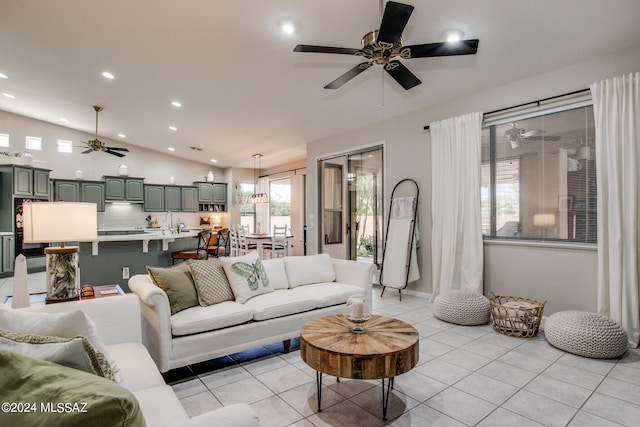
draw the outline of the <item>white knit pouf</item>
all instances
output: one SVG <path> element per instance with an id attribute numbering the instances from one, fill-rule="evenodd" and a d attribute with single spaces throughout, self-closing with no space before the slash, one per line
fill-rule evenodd
<path id="1" fill-rule="evenodd" d="M 591 358 L 616 358 L 621 356 L 627 351 L 628 339 L 627 334 L 619 324 L 608 318 L 591 312 L 571 310 L 558 312 L 550 315 L 544 324 L 544 334 L 548 342 L 555 347 L 570 353 Z"/>
<path id="2" fill-rule="evenodd" d="M 483 325 L 488 323 L 490 316 L 489 301 L 486 297 L 479 293 L 471 291 L 454 290 L 444 294 L 438 295 L 435 300 L 433 309 L 434 315 L 439 319 L 451 323 L 462 325 Z"/>

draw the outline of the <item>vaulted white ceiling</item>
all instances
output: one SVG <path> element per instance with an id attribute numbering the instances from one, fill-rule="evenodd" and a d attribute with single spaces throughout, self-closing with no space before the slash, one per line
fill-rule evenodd
<path id="1" fill-rule="evenodd" d="M 323 86 L 363 60 L 359 57 L 292 52 L 297 43 L 358 48 L 363 34 L 379 27 L 379 0 L 250 0 L 227 2 L 208 0 L 60 0 L 3 0 L 0 4 L 0 72 L 9 78 L 0 80 L 0 93 L 11 93 L 15 99 L 0 96 L 0 109 L 91 133 L 96 125 L 92 104 L 105 107 L 100 117 L 100 136 L 168 153 L 168 146 L 177 148 L 173 155 L 205 163 L 215 157 L 218 167 L 253 167 L 252 153 L 263 152 L 263 168 L 305 158 L 305 143 L 452 99 L 640 44 L 640 0 L 458 0 L 404 1 L 416 7 L 402 36 L 405 45 L 441 41 L 441 33 L 450 27 L 463 30 L 466 38 L 480 38 L 479 52 L 474 56 L 404 60 L 404 64 L 424 83 L 406 92 L 376 65 L 337 90 L 324 90 Z M 294 34 L 284 34 L 279 27 L 281 20 L 292 20 L 298 27 Z M 103 70 L 115 74 L 113 81 L 102 77 Z M 170 105 L 173 99 L 182 102 L 180 109 Z"/>

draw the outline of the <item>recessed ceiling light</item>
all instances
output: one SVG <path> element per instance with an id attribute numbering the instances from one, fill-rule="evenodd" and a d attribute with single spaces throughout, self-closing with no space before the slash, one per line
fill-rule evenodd
<path id="1" fill-rule="evenodd" d="M 292 34 L 294 33 L 296 29 L 294 24 L 290 21 L 283 21 L 280 25 L 281 30 L 286 34 Z"/>
<path id="2" fill-rule="evenodd" d="M 60 118 L 60 122 L 61 121 L 66 123 L 70 121 L 69 120 L 63 117 L 64 118 Z"/>
<path id="3" fill-rule="evenodd" d="M 126 135 L 122 133 L 120 133 L 119 132 L 118 137 L 122 138 L 126 138 Z"/>
<path id="4" fill-rule="evenodd" d="M 9 93 L 3 93 L 3 97 L 4 96 L 11 99 L 15 99 L 16 97 L 13 95 Z"/>
<path id="5" fill-rule="evenodd" d="M 177 127 L 173 126 L 169 126 L 169 127 L 168 129 L 172 131 L 177 131 Z"/>
<path id="6" fill-rule="evenodd" d="M 461 30 L 457 29 L 448 29 L 442 33 L 442 38 L 447 42 L 453 43 L 458 42 L 464 38 L 464 34 Z"/>
<path id="7" fill-rule="evenodd" d="M 182 104 L 178 101 L 172 101 L 171 104 L 175 107 L 182 107 Z"/>
<path id="8" fill-rule="evenodd" d="M 110 72 L 106 71 L 102 73 L 102 76 L 108 79 L 113 79 L 116 77 Z"/>
<path id="9" fill-rule="evenodd" d="M 174 152 L 176 150 L 175 147 L 168 147 L 168 150 Z"/>
<path id="10" fill-rule="evenodd" d="M 2 73 L 0 73 L 0 78 L 3 79 L 8 79 L 8 76 Z"/>
<path id="11" fill-rule="evenodd" d="M 217 160 L 212 158 L 212 159 L 209 160 L 213 163 L 217 163 Z"/>

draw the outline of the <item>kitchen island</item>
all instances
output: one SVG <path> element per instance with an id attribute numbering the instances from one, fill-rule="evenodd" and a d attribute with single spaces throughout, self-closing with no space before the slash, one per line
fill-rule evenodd
<path id="1" fill-rule="evenodd" d="M 124 230 L 110 230 L 106 233 L 101 233 L 97 238 L 79 242 L 80 250 L 79 254 L 80 286 L 89 285 L 119 284 L 125 292 L 129 292 L 127 283 L 128 277 L 137 274 L 147 274 L 146 266 L 167 267 L 171 265 L 171 252 L 196 248 L 198 231 L 194 230 L 178 233 L 172 233 L 168 231 L 136 229 Z"/>

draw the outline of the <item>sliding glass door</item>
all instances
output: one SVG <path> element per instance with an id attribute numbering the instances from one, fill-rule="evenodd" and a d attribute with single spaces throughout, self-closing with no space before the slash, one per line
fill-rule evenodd
<path id="1" fill-rule="evenodd" d="M 319 200 L 321 224 L 320 231 L 320 252 L 328 253 L 333 257 L 380 264 L 382 255 L 382 235 L 383 149 L 379 146 L 319 161 L 320 185 Z"/>

